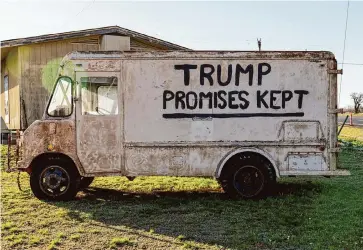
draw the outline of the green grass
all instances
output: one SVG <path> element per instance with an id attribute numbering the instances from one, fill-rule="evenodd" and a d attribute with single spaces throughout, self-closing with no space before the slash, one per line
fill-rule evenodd
<path id="1" fill-rule="evenodd" d="M 14 224 L 11 222 L 5 222 L 6 223 L 2 223 L 1 227 L 3 231 L 4 230 L 11 229 L 12 228 Z"/>
<path id="2" fill-rule="evenodd" d="M 339 136 L 340 138 L 340 139 L 352 141 L 359 141 L 363 142 L 363 131 L 362 127 L 346 126 L 344 126 Z"/>
<path id="3" fill-rule="evenodd" d="M 41 241 L 41 237 L 37 236 L 31 236 L 29 240 L 29 244 L 32 246 L 38 245 Z"/>
<path id="4" fill-rule="evenodd" d="M 362 150 L 363 152 L 363 129 L 362 127 L 358 127 L 344 126 L 339 136 L 339 140 L 344 148 L 349 149 L 355 149 Z"/>
<path id="5" fill-rule="evenodd" d="M 184 235 L 180 235 L 176 237 L 178 238 L 177 239 L 181 241 L 185 240 L 186 237 Z"/>
<path id="6" fill-rule="evenodd" d="M 344 150 L 339 157 L 340 164 L 351 171 L 352 175 L 347 177 L 323 178 L 312 178 L 308 179 L 298 178 L 282 179 L 271 197 L 258 201 L 230 200 L 225 197 L 217 183 L 213 179 L 203 178 L 152 177 L 136 178 L 132 183 L 123 177 L 97 178 L 90 188 L 78 194 L 76 200 L 68 202 L 44 202 L 34 198 L 29 187 L 29 176 L 23 172 L 20 177 L 23 192 L 18 190 L 16 182 L 17 173 L 1 172 L 2 206 L 1 249 L 105 249 L 109 248 L 124 249 L 292 249 L 358 249 L 363 249 L 363 151 Z M 2 156 L 2 163 L 7 159 Z"/>
<path id="7" fill-rule="evenodd" d="M 74 234 L 70 236 L 70 239 L 77 241 L 79 240 L 81 236 L 79 235 L 81 234 Z"/>
<path id="8" fill-rule="evenodd" d="M 113 238 L 110 243 L 110 248 L 113 249 L 118 249 L 116 248 L 121 247 L 127 245 L 134 245 L 134 242 L 130 241 L 130 239 L 126 238 Z"/>
<path id="9" fill-rule="evenodd" d="M 52 240 L 49 246 L 48 245 L 48 250 L 54 250 L 58 248 L 56 247 L 60 245 L 60 240 L 61 239 L 57 238 L 53 240 Z"/>

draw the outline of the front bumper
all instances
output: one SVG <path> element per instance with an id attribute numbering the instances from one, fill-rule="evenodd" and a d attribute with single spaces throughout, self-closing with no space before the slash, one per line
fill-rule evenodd
<path id="1" fill-rule="evenodd" d="M 340 170 L 326 171 L 280 171 L 280 175 L 283 176 L 350 176 L 351 174 L 349 170 L 339 169 Z"/>

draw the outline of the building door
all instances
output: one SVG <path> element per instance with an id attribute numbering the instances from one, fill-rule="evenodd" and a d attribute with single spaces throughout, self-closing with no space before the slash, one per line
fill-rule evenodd
<path id="1" fill-rule="evenodd" d="M 77 147 L 77 154 L 86 173 L 121 173 L 122 142 L 121 139 L 121 121 L 122 113 L 119 106 L 121 97 L 119 89 L 121 89 L 119 81 L 119 73 L 115 72 L 77 72 L 76 76 L 77 84 L 77 93 L 78 99 L 76 109 Z"/>

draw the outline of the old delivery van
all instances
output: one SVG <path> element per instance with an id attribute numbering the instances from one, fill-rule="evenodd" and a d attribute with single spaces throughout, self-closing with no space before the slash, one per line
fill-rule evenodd
<path id="1" fill-rule="evenodd" d="M 31 188 L 35 196 L 41 199 L 65 200 L 73 198 L 80 189 L 88 186 L 95 176 L 125 176 L 131 179 L 138 176 L 190 176 L 213 177 L 219 181 L 225 192 L 232 196 L 246 198 L 262 196 L 280 176 L 324 176 L 347 175 L 347 171 L 337 169 L 337 73 L 337 63 L 333 54 L 329 52 L 276 52 L 198 51 L 178 52 L 74 52 L 65 56 L 59 68 L 59 75 L 42 120 L 35 121 L 23 134 L 23 155 L 17 169 L 29 172 Z"/>

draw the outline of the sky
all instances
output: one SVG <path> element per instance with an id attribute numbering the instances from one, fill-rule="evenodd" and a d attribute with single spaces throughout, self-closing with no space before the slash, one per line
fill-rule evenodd
<path id="1" fill-rule="evenodd" d="M 348 1 L 256 1 L 252 2 L 242 1 L 225 2 L 205 1 L 198 2 L 194 1 L 144 1 L 105 1 L 101 0 L 81 1 L 72 1 L 68 0 L 58 1 L 14 1 L 0 0 L 0 40 L 16 38 L 116 25 L 149 35 L 196 50 L 258 50 L 256 38 L 262 38 L 262 50 L 319 50 L 330 51 L 334 53 L 339 64 L 343 62 L 344 39 L 346 31 L 346 40 L 344 62 L 361 65 L 340 64 L 339 68 L 343 68 L 343 76 L 338 78 L 340 107 L 351 106 L 350 92 L 363 92 L 363 79 L 359 76 L 363 71 L 363 2 L 357 1 L 349 1 L 349 16 L 346 30 L 345 31 Z"/>

